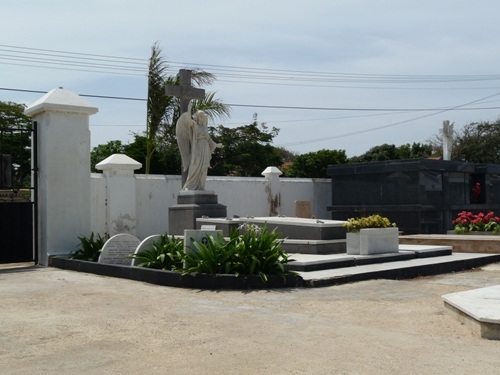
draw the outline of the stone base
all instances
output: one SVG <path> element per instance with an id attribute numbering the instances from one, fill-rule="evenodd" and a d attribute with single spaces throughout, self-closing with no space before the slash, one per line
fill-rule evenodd
<path id="1" fill-rule="evenodd" d="M 500 302 L 500 285 L 487 287 L 444 295 L 443 298 L 445 306 L 461 323 L 469 327 L 474 333 L 483 338 L 496 340 L 500 340 L 500 312 L 499 308 Z"/>
<path id="2" fill-rule="evenodd" d="M 225 218 L 227 215 L 227 207 L 218 203 L 217 195 L 210 191 L 181 191 L 178 196 L 176 205 L 169 207 L 169 235 L 183 235 L 185 229 L 196 229 L 196 219 L 202 217 Z"/>

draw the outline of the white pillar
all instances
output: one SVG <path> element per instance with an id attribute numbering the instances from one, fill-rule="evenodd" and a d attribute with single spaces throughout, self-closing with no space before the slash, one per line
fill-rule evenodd
<path id="1" fill-rule="evenodd" d="M 77 236 L 90 236 L 90 143 L 89 116 L 96 113 L 98 109 L 72 91 L 59 88 L 50 91 L 26 109 L 25 113 L 38 123 L 38 144 L 39 192 L 38 196 L 39 214 L 39 262 L 43 265 L 48 265 L 48 255 L 66 255 L 75 249 L 79 242 Z"/>
<path id="2" fill-rule="evenodd" d="M 267 190 L 268 194 L 269 212 L 269 216 L 278 216 L 281 212 L 281 183 L 279 177 L 282 173 L 277 167 L 271 166 L 273 167 L 267 167 L 261 174 L 267 179 L 269 184 Z"/>
<path id="3" fill-rule="evenodd" d="M 135 235 L 137 218 L 136 211 L 136 180 L 134 174 L 134 170 L 141 168 L 142 164 L 127 156 L 122 154 L 114 154 L 96 165 L 96 169 L 102 170 L 106 180 L 106 232 L 111 236 L 116 234 L 125 233 Z"/>

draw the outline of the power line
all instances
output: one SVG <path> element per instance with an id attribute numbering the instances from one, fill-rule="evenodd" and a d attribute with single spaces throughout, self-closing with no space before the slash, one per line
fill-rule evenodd
<path id="1" fill-rule="evenodd" d="M 226 103 L 227 106 L 234 107 L 259 108 L 274 109 L 308 110 L 321 111 L 346 111 L 377 112 L 418 112 L 439 111 L 462 110 L 483 110 L 500 109 L 500 106 L 489 107 L 463 108 L 463 106 L 436 108 L 366 108 L 344 107 L 318 107 L 296 106 L 272 105 L 250 104 L 246 104 Z M 91 94 L 77 94 L 83 97 L 88 97 L 102 99 L 136 101 L 147 101 L 146 98 L 127 97 Z M 10 88 L 0 87 L 0 90 L 7 91 L 45 94 L 47 91 L 34 90 Z M 465 104 L 467 105 L 474 104 L 481 101 L 482 99 Z M 485 97 L 490 99 L 491 96 Z"/>
<path id="2" fill-rule="evenodd" d="M 9 48 L 17 50 L 24 50 L 41 52 L 45 52 L 58 53 L 70 55 L 80 56 L 93 57 L 106 58 L 110 58 L 120 60 L 143 62 L 148 62 L 148 59 L 140 58 L 123 57 L 108 55 L 93 54 L 76 52 L 65 51 L 45 49 L 34 48 L 17 46 L 8 45 L 4 45 L 0 44 L 0 47 Z"/>
<path id="3" fill-rule="evenodd" d="M 199 64 L 187 62 L 166 62 L 172 67 L 193 68 L 206 67 L 217 73 L 222 79 L 232 80 L 237 79 L 250 80 L 250 83 L 257 83 L 264 80 L 266 84 L 292 84 L 297 85 L 305 83 L 326 87 L 332 83 L 346 83 L 354 85 L 365 84 L 387 84 L 389 88 L 394 84 L 409 83 L 413 84 L 432 83 L 483 82 L 500 80 L 500 74 L 446 75 L 379 74 L 369 73 L 349 73 L 280 69 L 262 68 L 209 64 Z M 73 66 L 69 70 L 86 71 L 78 68 L 85 67 L 93 68 L 88 72 L 123 74 L 128 74 L 132 71 L 147 74 L 147 65 L 148 59 L 85 53 L 5 45 L 0 45 L 0 50 L 9 53 L 0 55 L 0 60 L 9 61 L 20 61 L 30 63 L 23 66 L 50 68 L 65 66 Z"/>
<path id="4" fill-rule="evenodd" d="M 308 140 L 301 142 L 290 143 L 282 145 L 282 147 L 315 143 L 323 141 L 335 139 L 348 137 L 349 136 L 362 134 L 392 127 L 403 124 L 418 120 L 424 118 L 430 117 L 438 114 L 453 110 L 457 110 L 465 106 L 471 105 L 485 100 L 500 95 L 500 91 L 496 93 L 488 96 L 466 103 L 462 104 L 446 109 L 438 110 L 437 112 L 416 117 L 405 120 L 392 123 L 376 127 L 361 131 L 350 132 L 334 136 L 328 137 L 323 137 L 320 139 L 314 139 Z"/>

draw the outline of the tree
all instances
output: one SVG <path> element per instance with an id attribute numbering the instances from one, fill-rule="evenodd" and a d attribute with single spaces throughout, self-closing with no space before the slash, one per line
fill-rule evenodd
<path id="1" fill-rule="evenodd" d="M 418 143 L 414 143 L 410 145 L 409 143 L 399 146 L 396 151 L 399 159 L 402 160 L 410 159 L 429 158 L 435 154 L 434 147 L 430 144 L 426 144 Z"/>
<path id="2" fill-rule="evenodd" d="M 350 158 L 349 162 L 353 163 L 378 161 L 395 160 L 401 160 L 421 158 L 427 158 L 433 155 L 433 146 L 430 144 L 413 143 L 412 145 L 406 144 L 397 147 L 393 144 L 384 144 L 373 147 L 364 154 Z"/>
<path id="3" fill-rule="evenodd" d="M 17 128 L 22 128 L 31 129 L 31 119 L 24 114 L 25 105 L 12 102 L 4 102 L 0 101 L 0 129 L 3 130 Z"/>
<path id="4" fill-rule="evenodd" d="M 286 172 L 284 176 L 291 177 L 325 178 L 329 177 L 326 174 L 328 165 L 339 164 L 343 164 L 347 163 L 347 158 L 345 150 L 331 150 L 323 149 L 318 151 L 299 155 L 294 158 L 291 165 Z"/>
<path id="5" fill-rule="evenodd" d="M 146 145 L 147 139 L 145 135 L 135 134 L 133 142 L 125 145 L 119 140 L 112 140 L 105 144 L 94 147 L 91 151 L 90 157 L 91 159 L 91 172 L 99 172 L 94 166 L 113 154 L 119 153 L 124 154 L 141 163 L 142 167 L 135 173 L 145 173 L 145 168 L 146 156 L 144 152 Z M 171 148 L 165 147 L 162 142 L 156 147 L 156 152 L 151 155 L 150 162 L 150 173 L 157 174 L 180 174 L 180 154 Z"/>
<path id="6" fill-rule="evenodd" d="M 221 125 L 209 128 L 213 140 L 224 145 L 222 149 L 217 149 L 212 156 L 211 167 L 207 172 L 211 175 L 256 176 L 261 176 L 261 172 L 268 166 L 280 166 L 283 161 L 284 150 L 272 146 L 272 139 L 280 132 L 277 128 L 268 129 L 265 123 L 258 124 L 256 115 L 254 115 L 254 122 L 248 125 L 231 129 Z M 146 146 L 147 139 L 145 135 L 136 134 L 132 143 L 124 145 L 119 141 L 111 141 L 106 144 L 94 147 L 91 153 L 92 166 L 114 153 L 123 153 L 144 165 L 136 172 L 144 174 L 145 160 L 144 150 Z M 166 142 L 161 142 L 156 146 L 156 150 L 150 161 L 150 172 L 156 174 L 180 174 L 181 164 L 178 149 L 172 147 Z"/>
<path id="7" fill-rule="evenodd" d="M 151 56 L 149 62 L 148 81 L 147 115 L 145 169 L 146 174 L 150 174 L 150 165 L 152 156 L 158 142 L 158 131 L 162 123 L 171 120 L 168 117 L 171 111 L 169 111 L 173 104 L 173 98 L 165 94 L 165 83 L 169 84 L 173 84 L 173 77 L 165 77 L 168 66 L 161 56 L 161 50 L 156 42 L 152 47 Z"/>
<path id="8" fill-rule="evenodd" d="M 456 132 L 456 136 L 452 152 L 452 159 L 478 163 L 489 163 L 500 164 L 500 119 L 492 123 L 486 122 L 480 122 L 467 124 L 461 130 Z"/>
<path id="9" fill-rule="evenodd" d="M 91 164 L 91 172 L 98 172 L 94 166 L 99 163 L 108 157 L 112 155 L 117 153 L 124 154 L 126 149 L 120 140 L 113 140 L 103 145 L 99 145 L 95 147 L 91 150 L 90 156 Z"/>
<path id="10" fill-rule="evenodd" d="M 166 146 L 178 151 L 178 148 L 175 137 L 175 125 L 180 115 L 180 104 L 178 99 L 174 97 L 166 95 L 165 90 L 165 85 L 179 85 L 179 76 L 168 76 L 166 73 L 168 68 L 168 64 L 161 55 L 161 50 L 156 42 L 152 47 L 151 56 L 149 61 L 148 84 L 147 119 L 147 124 L 145 150 L 145 174 L 151 173 L 151 161 L 153 154 L 162 143 Z M 193 110 L 204 110 L 212 121 L 217 118 L 224 118 L 229 116 L 229 107 L 223 104 L 221 101 L 214 98 L 215 93 L 207 93 L 204 99 L 198 100 L 193 100 Z M 193 70 L 191 76 L 196 85 L 201 86 L 212 84 L 215 79 L 215 75 L 199 70 Z"/>
<path id="11" fill-rule="evenodd" d="M 368 162 L 375 161 L 394 160 L 398 160 L 398 156 L 396 146 L 393 144 L 384 144 L 375 146 L 370 149 L 362 155 L 353 157 L 350 160 L 350 162 Z"/>
<path id="12" fill-rule="evenodd" d="M 10 155 L 10 159 L 13 166 L 17 166 L 14 177 L 19 183 L 29 185 L 31 170 L 31 143 L 30 139 L 31 135 L 31 119 L 24 114 L 25 105 L 11 102 L 0 102 L 0 131 L 3 131 L 3 135 L 0 138 L 0 154 Z"/>
<path id="13" fill-rule="evenodd" d="M 181 173 L 181 163 L 180 154 L 178 148 L 171 147 L 167 142 L 161 142 L 156 147 L 155 151 L 150 160 L 150 173 L 155 174 L 168 174 L 177 175 Z M 141 163 L 142 163 L 142 167 L 136 173 L 145 173 L 145 156 L 144 151 L 147 140 L 144 135 L 134 134 L 134 142 L 124 146 L 124 153 L 128 156 Z"/>
<path id="14" fill-rule="evenodd" d="M 261 176 L 261 172 L 268 166 L 278 166 L 282 164 L 282 158 L 280 153 L 276 148 L 272 146 L 272 140 L 278 133 L 280 129 L 274 128 L 268 129 L 265 123 L 258 123 L 257 118 L 257 114 L 254 114 L 252 123 L 248 125 L 235 128 L 228 128 L 221 125 L 210 129 L 214 141 L 222 143 L 223 147 L 216 150 L 212 157 L 211 167 L 209 170 L 209 175 L 252 176 Z"/>

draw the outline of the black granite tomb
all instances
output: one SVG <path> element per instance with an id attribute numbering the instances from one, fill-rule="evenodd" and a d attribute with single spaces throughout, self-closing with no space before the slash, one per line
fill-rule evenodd
<path id="1" fill-rule="evenodd" d="M 452 228 L 451 221 L 463 210 L 478 212 L 493 211 L 500 215 L 500 165 L 486 164 L 478 164 L 456 161 L 449 161 L 426 159 L 390 161 L 327 166 L 327 174 L 332 178 L 332 205 L 328 207 L 334 220 L 345 220 L 351 217 L 359 217 L 376 213 L 386 216 L 392 221 L 397 223 L 400 230 L 407 234 L 418 234 L 443 233 Z"/>

